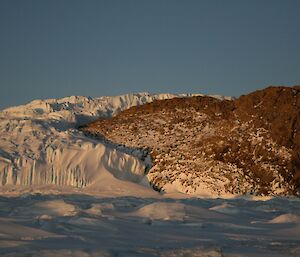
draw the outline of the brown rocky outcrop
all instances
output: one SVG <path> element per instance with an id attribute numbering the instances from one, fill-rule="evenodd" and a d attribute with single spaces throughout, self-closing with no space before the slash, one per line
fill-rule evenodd
<path id="1" fill-rule="evenodd" d="M 129 146 L 148 148 L 152 157 L 153 165 L 148 174 L 148 178 L 155 189 L 167 191 L 175 187 L 179 191 L 190 194 L 201 194 L 205 192 L 218 195 L 227 194 L 243 194 L 248 193 L 261 195 L 276 194 L 274 195 L 300 194 L 300 86 L 294 87 L 271 87 L 242 96 L 235 100 L 220 100 L 215 98 L 204 96 L 189 97 L 155 101 L 151 103 L 130 108 L 110 119 L 102 119 L 80 128 L 86 133 L 98 136 L 103 136 L 112 141 Z"/>

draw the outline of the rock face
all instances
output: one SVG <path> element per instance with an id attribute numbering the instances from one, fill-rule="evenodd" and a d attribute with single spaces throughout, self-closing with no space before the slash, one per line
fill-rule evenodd
<path id="1" fill-rule="evenodd" d="M 170 192 L 174 190 L 187 194 L 216 195 L 236 194 L 281 195 L 293 194 L 300 195 L 300 86 L 294 87 L 271 87 L 243 96 L 235 100 L 225 100 L 204 96 L 177 98 L 156 101 L 140 106 L 130 108 L 109 119 L 100 119 L 81 128 L 86 134 L 107 138 L 106 140 L 131 147 L 147 148 L 152 158 L 152 167 L 147 175 L 153 187 L 158 190 Z"/>

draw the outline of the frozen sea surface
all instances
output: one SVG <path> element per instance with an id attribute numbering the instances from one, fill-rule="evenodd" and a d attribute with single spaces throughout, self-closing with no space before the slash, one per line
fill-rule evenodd
<path id="1" fill-rule="evenodd" d="M 243 198 L 233 199 L 175 199 L 163 197 L 156 198 L 136 197 L 100 197 L 78 194 L 52 195 L 27 194 L 15 197 L 0 197 L 0 256 L 300 256 L 300 200 L 295 198 L 274 198 L 267 200 L 251 200 Z"/>

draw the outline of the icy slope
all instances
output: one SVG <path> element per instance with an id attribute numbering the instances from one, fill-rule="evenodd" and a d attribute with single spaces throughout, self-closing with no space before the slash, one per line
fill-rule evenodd
<path id="1" fill-rule="evenodd" d="M 131 152 L 142 155 L 138 149 L 115 149 L 113 145 L 102 144 L 95 140 L 86 137 L 76 129 L 77 126 L 100 117 L 109 117 L 132 106 L 141 105 L 157 99 L 173 98 L 177 95 L 166 94 L 152 95 L 145 93 L 139 94 L 130 94 L 113 97 L 103 97 L 95 98 L 75 96 L 59 99 L 35 100 L 25 105 L 9 108 L 0 112 L 0 185 L 4 186 L 15 185 L 63 185 L 81 187 L 95 185 L 107 173 L 118 179 L 140 182 L 144 177 L 146 165 L 140 158 L 134 157 Z"/>

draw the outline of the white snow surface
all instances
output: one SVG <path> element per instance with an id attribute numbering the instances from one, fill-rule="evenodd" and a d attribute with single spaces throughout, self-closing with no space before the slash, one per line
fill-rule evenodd
<path id="1" fill-rule="evenodd" d="M 91 257 L 98 256 L 113 257 L 117 256 L 126 257 L 144 256 L 151 257 L 199 257 L 270 256 L 283 257 L 295 257 L 300 256 L 300 200 L 293 198 L 275 198 L 267 200 L 253 200 L 244 198 L 230 199 L 173 199 L 162 197 L 105 197 L 82 194 L 53 195 L 29 194 L 16 197 L 0 196 L 0 257 L 19 256 L 70 256 Z"/>

